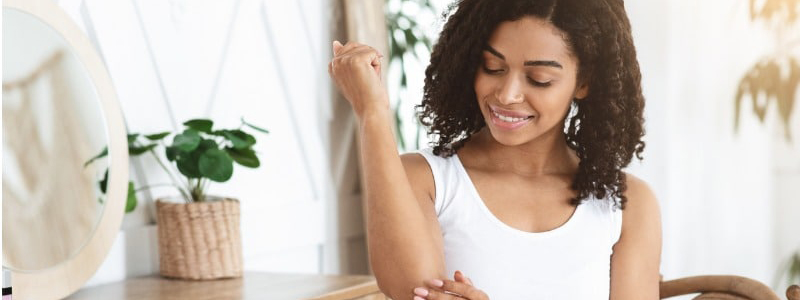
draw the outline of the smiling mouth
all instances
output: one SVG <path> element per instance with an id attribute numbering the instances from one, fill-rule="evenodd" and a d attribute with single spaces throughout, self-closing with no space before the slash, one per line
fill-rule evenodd
<path id="1" fill-rule="evenodd" d="M 508 123 L 515 123 L 525 121 L 533 118 L 533 116 L 519 117 L 521 116 L 511 116 L 502 114 L 496 111 L 490 107 L 489 109 L 490 109 L 491 114 L 501 121 Z"/>

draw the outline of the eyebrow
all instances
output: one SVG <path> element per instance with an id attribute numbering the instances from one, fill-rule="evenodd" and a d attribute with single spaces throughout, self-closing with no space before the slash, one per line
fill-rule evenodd
<path id="1" fill-rule="evenodd" d="M 526 61 L 524 62 L 524 66 L 542 66 L 553 67 L 561 69 L 563 69 L 563 66 L 559 63 L 555 61 L 549 61 L 538 60 L 534 61 Z M 490 52 L 493 55 L 503 60 L 505 60 L 505 56 L 490 46 L 486 45 L 486 51 Z"/>

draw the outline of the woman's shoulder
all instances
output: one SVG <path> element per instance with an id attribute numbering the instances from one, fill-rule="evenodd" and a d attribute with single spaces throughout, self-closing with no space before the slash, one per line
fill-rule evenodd
<path id="1" fill-rule="evenodd" d="M 627 200 L 623 214 L 623 227 L 627 227 L 638 226 L 643 223 L 646 223 L 653 220 L 660 219 L 660 209 L 658 201 L 653 191 L 650 187 L 648 183 L 634 175 L 626 172 L 626 184 L 627 188 L 624 194 Z"/>
<path id="2" fill-rule="evenodd" d="M 405 153 L 400 155 L 401 161 L 407 172 L 410 171 L 414 173 L 430 173 L 431 171 L 429 164 L 428 164 L 424 153 L 423 155 L 422 150 L 417 152 L 413 152 Z"/>
<path id="3" fill-rule="evenodd" d="M 433 172 L 430 164 L 423 151 L 401 154 L 400 158 L 408 180 L 418 198 L 421 196 L 426 195 L 429 199 L 433 200 L 435 196 L 435 189 Z"/>
<path id="4" fill-rule="evenodd" d="M 628 200 L 628 204 L 637 203 L 637 206 L 650 205 L 657 204 L 657 200 L 652 190 L 647 182 L 643 180 L 632 174 L 625 172 L 626 184 L 627 189 L 624 193 Z"/>

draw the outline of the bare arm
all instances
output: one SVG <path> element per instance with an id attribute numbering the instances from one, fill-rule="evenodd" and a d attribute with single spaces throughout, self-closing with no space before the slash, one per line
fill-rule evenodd
<path id="1" fill-rule="evenodd" d="M 349 43 L 343 47 L 334 45 L 335 55 L 329 70 L 346 98 L 350 101 L 359 120 L 361 156 L 365 185 L 366 221 L 369 258 L 380 289 L 391 298 L 401 300 L 413 298 L 413 288 L 423 285 L 423 279 L 443 277 L 444 267 L 440 233 L 433 208 L 432 195 L 432 177 L 423 157 L 416 155 L 405 155 L 402 161 L 397 151 L 392 128 L 392 116 L 385 93 L 378 77 L 373 71 L 380 69 L 379 54 L 372 48 L 354 43 Z"/>
<path id="2" fill-rule="evenodd" d="M 365 196 L 367 216 L 367 234 L 370 262 L 381 289 L 393 299 L 412 299 L 414 287 L 422 286 L 424 279 L 442 278 L 444 274 L 443 255 L 441 243 L 441 236 L 430 195 L 421 188 L 415 192 L 410 182 L 415 181 L 415 186 L 419 186 L 420 181 L 431 177 L 429 170 L 426 177 L 423 171 L 428 166 L 420 166 L 413 156 L 404 156 L 405 169 L 397 152 L 390 123 L 366 118 L 361 125 L 361 146 L 362 166 L 365 178 Z"/>
<path id="3" fill-rule="evenodd" d="M 615 244 L 611 262 L 611 300 L 644 299 L 659 299 L 659 271 L 661 251 L 661 223 L 659 205 L 654 195 L 646 183 L 630 174 L 626 174 L 628 189 L 626 193 L 628 200 L 623 216 L 622 232 L 619 241 Z"/>

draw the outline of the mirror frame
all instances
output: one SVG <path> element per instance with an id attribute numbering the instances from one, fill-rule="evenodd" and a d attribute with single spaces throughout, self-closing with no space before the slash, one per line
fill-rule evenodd
<path id="1" fill-rule="evenodd" d="M 12 285 L 15 299 L 60 299 L 68 296 L 84 285 L 97 270 L 104 260 L 110 249 L 120 228 L 127 196 L 127 185 L 129 168 L 126 132 L 123 116 L 108 72 L 100 56 L 88 38 L 82 31 L 60 7 L 51 0 L 3 0 L 3 9 L 14 9 L 28 14 L 46 24 L 62 36 L 77 58 L 86 69 L 90 80 L 96 89 L 107 131 L 110 165 L 107 198 L 93 234 L 79 252 L 60 264 L 43 270 L 31 272 L 12 271 Z"/>

